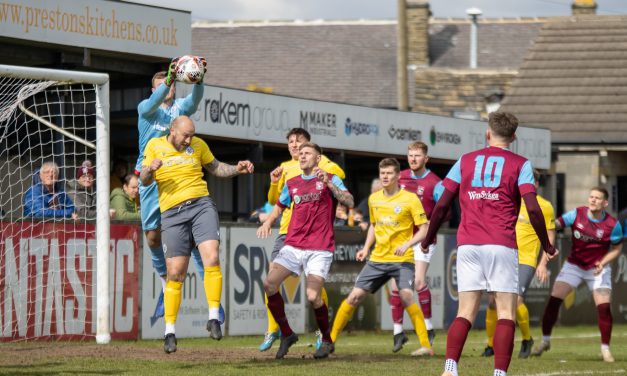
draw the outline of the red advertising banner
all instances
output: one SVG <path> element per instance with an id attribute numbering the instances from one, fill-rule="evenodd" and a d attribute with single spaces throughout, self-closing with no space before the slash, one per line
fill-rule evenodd
<path id="1" fill-rule="evenodd" d="M 96 336 L 96 224 L 75 224 L 24 222 L 0 222 L 0 341 L 35 339 L 83 339 Z M 111 336 L 115 339 L 138 339 L 139 273 L 139 227 L 135 225 L 116 225 L 111 225 L 111 235 L 109 255 L 110 309 Z"/>

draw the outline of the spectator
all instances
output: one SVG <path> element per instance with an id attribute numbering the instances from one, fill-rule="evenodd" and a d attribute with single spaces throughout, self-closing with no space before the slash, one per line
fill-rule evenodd
<path id="1" fill-rule="evenodd" d="M 336 211 L 335 215 L 334 226 L 347 226 L 348 224 L 348 211 L 347 207 L 343 205 L 338 203 L 336 207 Z"/>
<path id="2" fill-rule="evenodd" d="M 123 188 L 116 188 L 111 192 L 110 203 L 110 207 L 113 213 L 112 218 L 125 221 L 141 221 L 141 214 L 136 199 L 138 195 L 139 185 L 137 176 L 133 174 L 128 174 L 124 179 Z"/>
<path id="3" fill-rule="evenodd" d="M 110 190 L 112 193 L 114 189 L 118 188 L 122 189 L 126 179 L 128 172 L 128 162 L 123 159 L 116 159 L 113 164 L 111 173 L 110 178 Z"/>
<path id="4" fill-rule="evenodd" d="M 364 219 L 364 215 L 362 211 L 358 208 L 356 208 L 353 215 L 354 219 L 354 225 L 357 226 L 363 231 L 367 230 L 369 226 L 369 222 Z"/>
<path id="5" fill-rule="evenodd" d="M 23 212 L 25 217 L 58 218 L 67 218 L 78 219 L 73 202 L 58 184 L 59 167 L 52 161 L 43 163 L 39 171 L 39 181 L 34 183 L 25 193 L 23 199 Z"/>
<path id="6" fill-rule="evenodd" d="M 85 160 L 76 170 L 76 179 L 71 181 L 68 183 L 67 192 L 74 203 L 76 212 L 79 218 L 90 220 L 96 219 L 96 192 L 94 188 L 95 178 L 95 169 L 93 166 L 91 161 Z"/>

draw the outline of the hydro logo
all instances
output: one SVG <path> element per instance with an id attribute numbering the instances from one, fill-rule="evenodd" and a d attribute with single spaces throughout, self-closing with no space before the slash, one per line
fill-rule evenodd
<path id="1" fill-rule="evenodd" d="M 345 124 L 345 133 L 348 137 L 352 134 L 359 135 L 369 135 L 371 134 L 379 136 L 379 126 L 375 124 L 370 124 L 357 122 L 353 122 L 350 118 L 347 118 Z"/>
<path id="2" fill-rule="evenodd" d="M 233 296 L 236 303 L 242 305 L 264 303 L 264 296 L 263 281 L 267 273 L 270 261 L 264 247 L 254 246 L 249 247 L 244 244 L 239 244 L 236 248 L 234 254 L 234 272 L 242 287 L 233 289 Z M 281 292 L 286 304 L 300 304 L 302 299 L 302 294 L 300 286 L 300 279 L 296 277 L 290 277 L 283 283 Z"/>
<path id="3" fill-rule="evenodd" d="M 453 133 L 438 132 L 435 130 L 435 126 L 432 126 L 430 133 L 430 141 L 431 145 L 435 145 L 437 143 L 443 143 L 454 144 L 456 145 L 461 144 L 461 137 L 459 134 Z"/>

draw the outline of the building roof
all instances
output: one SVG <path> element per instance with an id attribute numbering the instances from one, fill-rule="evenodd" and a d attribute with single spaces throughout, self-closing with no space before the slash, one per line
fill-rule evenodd
<path id="1" fill-rule="evenodd" d="M 207 57 L 209 69 L 205 82 L 214 85 L 244 89 L 251 85 L 263 88 L 271 88 L 277 94 L 384 108 L 396 108 L 396 21 L 317 21 L 262 22 L 240 22 L 222 23 L 202 22 L 194 23 L 192 29 L 192 50 L 194 54 Z M 522 62 L 527 49 L 537 34 L 543 21 L 538 19 L 496 19 L 480 21 L 478 28 L 478 67 L 482 68 L 515 70 Z M 431 19 L 429 29 L 430 65 L 439 68 L 467 68 L 469 59 L 469 21 L 461 19 Z"/>
<path id="2" fill-rule="evenodd" d="M 551 19 L 545 24 L 519 71 L 518 75 L 504 101 L 502 108 L 517 115 L 524 125 L 547 127 L 552 130 L 552 141 L 558 143 L 627 143 L 627 16 L 578 16 Z"/>
<path id="3" fill-rule="evenodd" d="M 192 49 L 195 54 L 205 56 L 210 66 L 205 83 L 243 89 L 250 84 L 272 88 L 274 93 L 284 95 L 386 108 L 396 108 L 396 23 L 392 21 L 374 22 L 285 22 L 234 24 L 194 24 L 192 31 Z"/>

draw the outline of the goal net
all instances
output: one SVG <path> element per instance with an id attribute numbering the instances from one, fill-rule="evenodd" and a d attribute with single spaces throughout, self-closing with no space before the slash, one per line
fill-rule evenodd
<path id="1" fill-rule="evenodd" d="M 75 339 L 94 338 L 100 343 L 109 343 L 109 191 L 108 76 L 104 74 L 17 67 L 0 65 L 0 341 L 42 339 Z"/>

